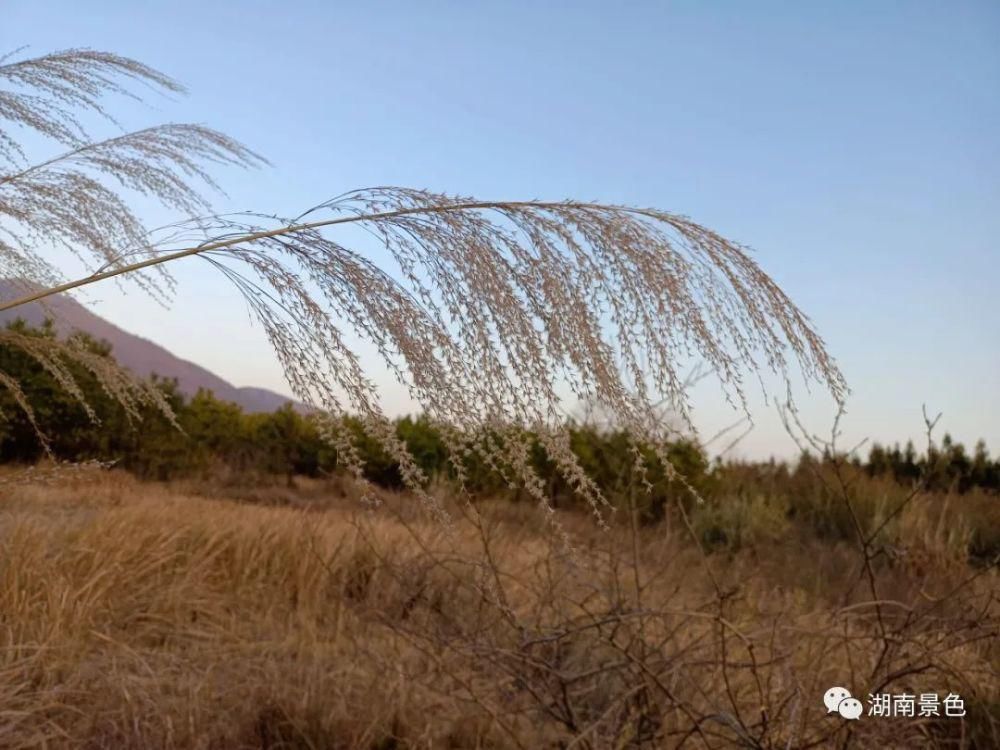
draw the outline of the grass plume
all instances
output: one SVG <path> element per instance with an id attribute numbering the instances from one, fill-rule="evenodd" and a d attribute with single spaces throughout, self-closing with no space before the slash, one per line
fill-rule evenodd
<path id="1" fill-rule="evenodd" d="M 669 436 L 656 408 L 666 402 L 690 425 L 690 405 L 681 368 L 696 357 L 718 376 L 727 399 L 746 407 L 745 376 L 770 371 L 788 380 L 793 368 L 826 387 L 839 402 L 847 392 L 844 379 L 807 318 L 741 246 L 684 217 L 660 210 L 575 201 L 488 201 L 393 186 L 351 191 L 291 219 L 249 214 L 215 215 L 182 221 L 160 232 L 148 233 L 120 191 L 144 194 L 187 216 L 208 205 L 196 184 L 214 187 L 209 165 L 259 165 L 261 158 L 226 135 L 195 125 L 163 125 L 100 141 L 90 140 L 77 113 L 105 115 L 104 94 L 133 94 L 133 83 L 179 92 L 174 81 L 133 60 L 81 49 L 0 65 L 0 81 L 15 86 L 0 99 L 0 116 L 69 146 L 71 151 L 30 166 L 13 166 L 0 175 L 0 268 L 37 286 L 16 299 L 0 301 L 1 310 L 109 279 L 136 280 L 145 293 L 158 294 L 171 264 L 193 256 L 206 261 L 237 286 L 265 330 L 296 396 L 330 415 L 330 438 L 350 457 L 346 437 L 335 434 L 339 416 L 354 412 L 398 460 L 409 485 L 417 492 L 424 478 L 395 438 L 372 376 L 379 366 L 361 360 L 355 337 L 375 346 L 384 367 L 447 433 L 455 456 L 474 450 L 513 469 L 529 487 L 537 483 L 526 463 L 525 427 L 542 436 L 545 449 L 597 511 L 603 501 L 568 449 L 563 427 L 566 396 L 602 408 L 640 440 L 665 441 Z M 92 272 L 69 282 L 60 278 L 59 266 L 37 251 L 41 245 L 71 251 L 92 264 Z M 375 236 L 386 257 L 381 262 L 334 235 L 348 224 Z M 13 163 L 24 156 L 6 130 L 0 154 Z M 117 395 L 142 393 L 116 386 Z"/>

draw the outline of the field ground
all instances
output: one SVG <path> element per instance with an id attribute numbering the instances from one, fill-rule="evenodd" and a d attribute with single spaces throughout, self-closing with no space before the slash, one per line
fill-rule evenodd
<path id="1" fill-rule="evenodd" d="M 557 529 L 546 524 L 542 512 L 527 504 L 483 503 L 477 513 L 445 497 L 452 526 L 429 520 L 415 497 L 385 494 L 381 508 L 366 508 L 347 484 L 300 481 L 298 488 L 143 484 L 114 473 L 54 480 L 43 486 L 0 486 L 0 748 L 387 748 L 866 747 L 997 747 L 1000 706 L 997 572 L 954 553 L 956 527 L 944 518 L 907 513 L 900 523 L 912 544 L 873 557 L 870 576 L 849 541 L 825 540 L 784 528 L 764 542 L 750 523 L 743 544 L 702 554 L 680 519 L 640 529 L 624 521 L 599 531 L 585 514 L 556 512 Z M 960 694 L 966 702 L 965 718 L 874 718 L 848 722 L 823 708 L 822 695 L 831 685 L 844 685 L 866 699 L 869 692 Z"/>

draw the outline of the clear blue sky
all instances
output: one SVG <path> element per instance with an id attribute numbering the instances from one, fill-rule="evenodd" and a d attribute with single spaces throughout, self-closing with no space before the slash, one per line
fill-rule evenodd
<path id="1" fill-rule="evenodd" d="M 136 57 L 189 85 L 190 97 L 126 110 L 125 125 L 137 127 L 168 120 L 205 122 L 236 136 L 274 161 L 273 170 L 221 175 L 228 194 L 216 207 L 293 213 L 350 188 L 391 183 L 494 198 L 580 198 L 649 205 L 684 213 L 757 250 L 758 260 L 811 316 L 844 370 L 853 391 L 844 425 L 845 441 L 865 436 L 889 442 L 921 434 L 920 404 L 944 413 L 941 425 L 967 444 L 984 437 L 995 454 L 1000 449 L 1000 5 L 994 2 L 674 2 L 426 3 L 248 2 L 0 2 L 0 51 L 30 44 L 32 53 L 83 45 Z M 172 312 L 106 286 L 88 295 L 97 312 L 240 384 L 288 390 L 259 329 L 248 325 L 245 308 L 203 262 L 174 267 L 182 286 Z M 743 455 L 791 454 L 795 449 L 768 408 L 758 405 L 756 430 L 739 446 Z M 698 415 L 707 433 L 733 419 L 714 393 L 699 394 Z M 803 417 L 816 432 L 830 429 L 830 399 L 802 395 Z"/>

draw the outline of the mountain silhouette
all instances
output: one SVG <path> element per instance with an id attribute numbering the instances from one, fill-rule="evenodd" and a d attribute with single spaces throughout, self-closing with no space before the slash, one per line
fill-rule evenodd
<path id="1" fill-rule="evenodd" d="M 127 332 L 92 312 L 73 298 L 66 295 L 56 295 L 47 299 L 45 305 L 39 302 L 29 303 L 7 311 L 0 311 L 0 327 L 20 317 L 31 326 L 41 326 L 46 318 L 53 318 L 57 332 L 62 336 L 77 329 L 111 345 L 113 355 L 117 361 L 137 375 L 143 377 L 153 374 L 176 379 L 180 391 L 190 397 L 200 389 L 212 390 L 216 398 L 236 403 L 248 412 L 270 412 L 289 402 L 301 406 L 290 398 L 266 389 L 251 387 L 236 387 L 203 367 L 178 357 L 163 347 L 149 340 Z M 24 295 L 32 288 L 31 284 L 10 279 L 0 279 L 0 300 L 9 299 Z"/>

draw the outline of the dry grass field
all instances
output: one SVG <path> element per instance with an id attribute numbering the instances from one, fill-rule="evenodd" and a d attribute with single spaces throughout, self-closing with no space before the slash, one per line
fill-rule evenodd
<path id="1" fill-rule="evenodd" d="M 455 520 L 449 528 L 425 518 L 411 497 L 387 494 L 377 510 L 362 506 L 349 485 L 300 481 L 297 488 L 141 484 L 123 474 L 105 473 L 0 489 L 0 748 L 282 748 L 995 747 L 1000 694 L 996 571 L 970 567 L 950 551 L 954 540 L 917 503 L 906 510 L 905 526 L 914 541 L 907 554 L 885 555 L 874 571 L 885 601 L 875 608 L 858 580 L 858 555 L 845 544 L 823 543 L 788 532 L 785 540 L 704 556 L 675 523 L 640 529 L 623 522 L 601 532 L 584 516 L 558 512 L 553 530 L 530 505 L 482 504 L 477 514 L 444 498 Z M 961 694 L 968 714 L 963 718 L 864 718 L 851 723 L 825 711 L 821 696 L 831 685 L 847 685 L 857 697 L 872 692 Z"/>

